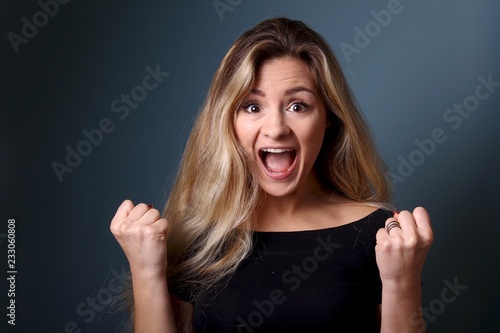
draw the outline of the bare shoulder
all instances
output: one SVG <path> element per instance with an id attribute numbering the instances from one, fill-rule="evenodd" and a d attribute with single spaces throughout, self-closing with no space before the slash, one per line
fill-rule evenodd
<path id="1" fill-rule="evenodd" d="M 328 215 L 334 218 L 333 220 L 336 221 L 336 224 L 341 225 L 356 221 L 362 219 L 367 216 L 371 214 L 381 207 L 371 204 L 357 202 L 349 199 L 336 197 L 331 200 L 328 206 Z"/>

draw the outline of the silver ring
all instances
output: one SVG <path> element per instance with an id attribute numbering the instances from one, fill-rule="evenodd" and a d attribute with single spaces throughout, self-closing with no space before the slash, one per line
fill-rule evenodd
<path id="1" fill-rule="evenodd" d="M 388 234 L 390 234 L 390 232 L 393 228 L 397 228 L 401 229 L 400 223 L 399 222 L 395 220 L 391 220 L 386 226 L 386 231 L 387 229 Z"/>

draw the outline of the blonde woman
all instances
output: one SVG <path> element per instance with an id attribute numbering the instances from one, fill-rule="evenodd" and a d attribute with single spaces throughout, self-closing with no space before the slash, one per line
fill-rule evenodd
<path id="1" fill-rule="evenodd" d="M 370 132 L 354 102 L 343 74 L 331 50 L 322 37 L 301 22 L 282 18 L 265 20 L 243 34 L 230 49 L 215 74 L 205 103 L 192 130 L 175 183 L 162 215 L 150 206 L 124 201 L 111 222 L 111 229 L 130 263 L 132 286 L 130 295 L 135 333 L 178 332 L 282 332 L 287 331 L 332 332 L 421 332 L 425 330 L 421 313 L 421 271 L 433 237 L 429 216 L 423 208 L 395 213 L 389 209 L 390 191 L 381 160 L 375 148 Z"/>

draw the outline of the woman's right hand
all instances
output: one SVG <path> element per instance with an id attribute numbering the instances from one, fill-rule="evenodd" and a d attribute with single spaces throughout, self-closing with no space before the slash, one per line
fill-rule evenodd
<path id="1" fill-rule="evenodd" d="M 159 211 L 145 204 L 141 203 L 136 206 L 129 200 L 125 200 L 119 207 L 111 222 L 110 229 L 128 259 L 132 275 L 139 274 L 145 276 L 163 276 L 166 274 L 167 262 L 166 237 L 169 224 L 165 219 L 161 218 Z"/>

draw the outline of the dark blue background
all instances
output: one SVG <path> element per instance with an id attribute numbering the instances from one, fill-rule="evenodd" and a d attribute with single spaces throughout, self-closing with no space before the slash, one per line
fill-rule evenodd
<path id="1" fill-rule="evenodd" d="M 115 294 L 123 271 L 128 267 L 124 256 L 109 231 L 109 222 L 120 202 L 126 198 L 162 207 L 195 115 L 204 98 L 215 69 L 232 42 L 245 30 L 265 18 L 282 15 L 305 21 L 327 39 L 335 51 L 361 107 L 373 129 L 379 147 L 392 173 L 401 175 L 402 160 L 418 163 L 395 186 L 394 202 L 401 210 L 423 205 L 432 213 L 436 239 L 424 269 L 424 307 L 429 308 L 429 332 L 498 332 L 500 327 L 498 299 L 500 295 L 499 238 L 500 141 L 498 132 L 500 119 L 500 86 L 454 129 L 447 110 L 474 94 L 480 76 L 500 82 L 499 2 L 484 0 L 402 0 L 386 26 L 376 25 L 372 11 L 386 10 L 394 0 L 360 1 L 307 1 L 220 0 L 230 8 L 219 16 L 212 1 L 197 0 L 152 2 L 128 1 L 72 1 L 59 6 L 59 11 L 15 52 L 7 34 L 21 34 L 24 16 L 33 23 L 33 15 L 42 10 L 36 1 L 5 1 L 0 5 L 1 57 L 1 214 L 0 235 L 1 319 L 2 332 L 115 332 L 122 316 L 101 307 L 101 302 Z M 51 165 L 56 161 L 66 165 L 66 146 L 75 149 L 84 138 L 83 130 L 92 131 L 107 117 L 114 127 L 70 173 L 64 173 L 60 182 Z M 16 292 L 16 327 L 6 324 L 7 219 L 16 218 L 17 271 Z M 170 74 L 121 120 L 110 104 L 142 83 L 149 67 L 157 67 Z M 371 27 L 372 38 L 349 58 L 344 55 L 341 45 L 355 45 L 356 27 L 362 30 Z M 426 153 L 419 153 L 415 140 L 425 141 L 439 127 L 447 138 Z M 446 287 L 445 280 L 468 286 L 452 302 L 444 303 L 441 294 Z"/>

